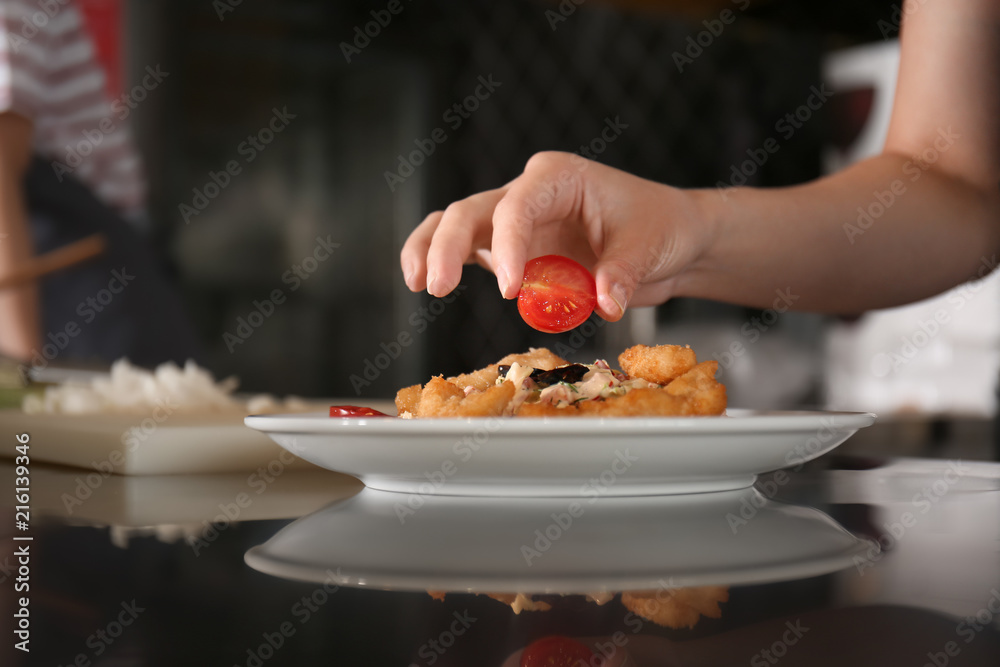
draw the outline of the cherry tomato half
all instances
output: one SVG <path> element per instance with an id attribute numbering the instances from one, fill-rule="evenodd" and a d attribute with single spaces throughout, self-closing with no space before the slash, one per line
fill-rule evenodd
<path id="1" fill-rule="evenodd" d="M 535 329 L 548 333 L 561 333 L 577 327 L 589 318 L 597 303 L 595 279 L 586 268 L 573 260 L 559 255 L 547 255 L 530 260 L 526 265 L 522 285 L 518 295 L 518 310 L 525 322 Z"/>
<path id="2" fill-rule="evenodd" d="M 579 641 L 563 636 L 550 636 L 535 641 L 525 648 L 521 658 L 520 667 L 597 667 L 603 663 L 603 659 L 598 659 L 588 647 Z"/>
<path id="3" fill-rule="evenodd" d="M 340 406 L 331 406 L 329 413 L 330 417 L 389 417 L 386 414 L 371 408 L 346 405 Z"/>

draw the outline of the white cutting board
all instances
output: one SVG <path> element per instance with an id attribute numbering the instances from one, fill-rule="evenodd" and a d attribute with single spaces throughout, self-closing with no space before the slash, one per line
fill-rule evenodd
<path id="1" fill-rule="evenodd" d="M 0 447 L 0 457 L 16 457 L 14 434 L 26 433 L 30 435 L 29 454 L 32 461 L 43 461 L 92 470 L 106 470 L 123 475 L 154 475 L 253 471 L 262 466 L 305 468 L 315 467 L 278 446 L 266 435 L 250 429 L 243 424 L 244 413 L 190 415 L 173 414 L 158 424 L 148 415 L 29 415 L 18 409 L 1 409 L 0 414 L 0 434 L 9 434 L 10 446 Z M 321 410 L 339 402 L 335 400 L 315 404 Z"/>
<path id="2" fill-rule="evenodd" d="M 286 453 L 279 459 L 283 451 L 268 438 L 245 427 L 240 414 L 185 416 L 172 416 L 160 424 L 147 421 L 147 428 L 129 437 L 132 428 L 142 429 L 143 415 L 27 415 L 19 409 L 0 410 L 0 433 L 14 434 L 29 433 L 29 459 L 127 475 L 142 475 L 248 471 L 277 459 L 284 465 L 306 466 L 304 462 Z M 0 455 L 12 457 L 18 454 L 12 446 L 0 448 Z"/>

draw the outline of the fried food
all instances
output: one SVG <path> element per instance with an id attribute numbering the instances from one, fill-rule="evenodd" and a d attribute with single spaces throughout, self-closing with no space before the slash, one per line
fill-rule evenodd
<path id="1" fill-rule="evenodd" d="M 665 385 L 692 369 L 696 362 L 696 357 L 694 352 L 691 348 L 674 345 L 664 345 L 653 347 L 640 344 L 627 349 L 618 356 L 619 365 L 624 372 L 634 378 L 641 378 L 660 385 Z"/>
<path id="2" fill-rule="evenodd" d="M 729 595 L 727 586 L 706 586 L 699 587 L 623 592 L 621 598 L 623 605 L 630 611 L 659 625 L 676 629 L 684 627 L 693 628 L 702 616 L 710 618 L 721 618 L 720 603 L 728 601 Z"/>
<path id="3" fill-rule="evenodd" d="M 521 611 L 547 611 L 551 610 L 551 605 L 546 602 L 538 600 L 534 600 L 532 595 L 520 593 L 485 593 L 486 596 L 510 606 L 515 614 L 520 614 Z M 428 590 L 427 593 L 434 599 L 440 601 L 444 601 L 446 595 L 446 591 L 434 591 Z"/>
<path id="4" fill-rule="evenodd" d="M 489 593 L 487 596 L 510 606 L 515 614 L 520 614 L 521 611 L 547 611 L 551 610 L 551 605 L 543 601 L 534 600 L 532 596 L 521 593 L 514 594 L 502 593 Z"/>
<path id="5" fill-rule="evenodd" d="M 726 387 L 715 379 L 718 369 L 718 362 L 713 360 L 699 363 L 690 370 L 669 383 L 664 390 L 671 395 L 683 399 L 689 411 L 682 414 L 707 415 L 716 415 L 724 413 L 727 403 Z"/>
<path id="6" fill-rule="evenodd" d="M 448 378 L 448 381 L 464 389 L 468 387 L 483 391 L 496 384 L 498 377 L 498 366 L 503 365 L 511 365 L 515 363 L 539 369 L 549 370 L 569 364 L 567 360 L 563 359 L 546 348 L 530 348 L 527 353 L 508 354 L 496 363 L 474 372 Z"/>
<path id="7" fill-rule="evenodd" d="M 491 386 L 484 391 L 472 391 L 467 394 L 464 389 L 438 376 L 431 379 L 423 389 L 414 414 L 418 417 L 452 417 L 501 416 L 516 391 L 513 383 L 507 382 Z"/>
<path id="8" fill-rule="evenodd" d="M 729 600 L 729 588 L 725 586 L 704 586 L 625 592 L 621 592 L 621 602 L 629 611 L 656 624 L 674 629 L 687 628 L 692 630 L 703 616 L 709 618 L 720 618 L 722 613 L 719 605 Z M 534 595 L 522 593 L 485 593 L 491 598 L 510 606 L 516 615 L 523 611 L 548 611 L 553 607 L 547 602 L 534 599 Z M 599 605 L 606 604 L 614 597 L 614 593 L 597 593 L 587 595 L 587 599 Z M 446 591 L 426 591 L 435 600 L 444 601 Z"/>
<path id="9" fill-rule="evenodd" d="M 422 385 L 418 384 L 400 389 L 397 394 L 395 401 L 398 415 L 410 414 L 411 416 L 416 414 L 423 387 Z"/>
<path id="10" fill-rule="evenodd" d="M 667 393 L 666 388 L 640 388 L 635 389 L 620 397 L 611 398 L 604 401 L 583 401 L 564 407 L 543 403 L 524 403 L 517 412 L 517 416 L 570 417 L 576 416 L 607 417 L 666 416 L 687 416 L 717 414 L 722 412 L 698 412 L 697 403 L 700 397 L 679 397 Z"/>
<path id="11" fill-rule="evenodd" d="M 624 351 L 618 359 L 627 373 L 612 370 L 603 360 L 588 365 L 571 364 L 545 348 L 531 349 L 528 353 L 508 355 L 493 365 L 475 372 L 450 378 L 434 377 L 425 386 L 416 385 L 400 389 L 395 400 L 400 416 L 422 418 L 496 416 L 545 417 L 567 417 L 694 416 L 723 414 L 726 407 L 726 389 L 714 378 L 719 366 L 716 360 L 698 363 L 691 348 L 672 345 L 652 347 L 638 345 Z"/>

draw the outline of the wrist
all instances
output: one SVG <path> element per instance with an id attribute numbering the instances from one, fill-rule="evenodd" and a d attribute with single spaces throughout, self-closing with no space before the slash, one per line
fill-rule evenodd
<path id="1" fill-rule="evenodd" d="M 719 259 L 727 221 L 727 199 L 732 195 L 713 189 L 693 189 L 680 191 L 686 200 L 686 205 L 682 207 L 683 217 L 677 221 L 677 232 L 687 235 L 686 244 L 690 249 L 690 259 L 685 269 L 676 276 L 677 295 L 698 296 L 703 290 L 699 287 L 711 279 L 711 275 L 717 272 L 722 264 Z"/>

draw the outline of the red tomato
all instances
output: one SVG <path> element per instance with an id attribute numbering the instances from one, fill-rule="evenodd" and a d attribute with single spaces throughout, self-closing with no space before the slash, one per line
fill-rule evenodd
<path id="1" fill-rule="evenodd" d="M 535 641 L 525 648 L 521 658 L 520 667 L 598 667 L 603 664 L 603 660 L 596 657 L 592 651 L 584 644 L 568 637 L 560 636 L 550 636 Z"/>
<path id="2" fill-rule="evenodd" d="M 597 301 L 595 280 L 587 269 L 572 259 L 556 255 L 545 255 L 531 260 L 527 263 L 521 288 L 518 294 L 518 309 L 522 317 L 532 328 L 548 333 L 560 333 L 574 328 L 586 321 L 595 308 Z"/>
<path id="3" fill-rule="evenodd" d="M 346 405 L 341 406 L 330 406 L 330 417 L 387 417 L 390 416 L 371 408 Z"/>

